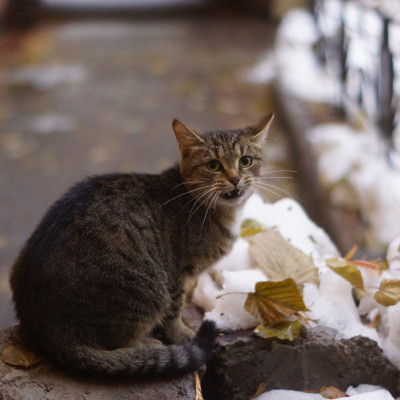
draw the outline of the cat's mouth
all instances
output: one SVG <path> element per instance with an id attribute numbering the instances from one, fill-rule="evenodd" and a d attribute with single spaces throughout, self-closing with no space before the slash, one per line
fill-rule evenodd
<path id="1" fill-rule="evenodd" d="M 222 195 L 223 198 L 227 200 L 238 198 L 242 196 L 243 193 L 244 192 L 238 189 L 233 189 L 235 190 L 226 193 Z"/>

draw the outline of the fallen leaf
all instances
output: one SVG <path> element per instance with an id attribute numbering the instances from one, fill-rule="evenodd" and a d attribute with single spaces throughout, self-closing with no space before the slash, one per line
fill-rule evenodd
<path id="1" fill-rule="evenodd" d="M 390 267 L 389 268 L 389 264 L 388 260 L 383 260 L 385 261 L 379 261 L 377 262 L 379 266 L 382 271 L 388 270 Z"/>
<path id="2" fill-rule="evenodd" d="M 200 378 L 198 373 L 195 373 L 194 377 L 195 379 L 195 396 L 194 400 L 204 400 L 202 393 L 201 383 Z"/>
<path id="3" fill-rule="evenodd" d="M 363 279 L 361 273 L 355 264 L 349 261 L 336 258 L 331 258 L 326 260 L 326 263 L 328 266 L 330 268 L 339 275 L 346 280 L 351 283 L 351 285 L 359 289 L 364 289 Z"/>
<path id="4" fill-rule="evenodd" d="M 384 264 L 377 261 L 373 261 L 359 260 L 354 260 L 353 263 L 354 264 L 358 266 L 359 266 L 371 269 L 376 271 L 380 274 L 382 273 L 382 269 L 380 265 L 380 264 Z"/>
<path id="5" fill-rule="evenodd" d="M 374 297 L 377 302 L 385 306 L 390 306 L 395 304 L 400 301 L 400 280 L 382 280 L 380 286 L 379 291 L 375 293 Z"/>
<path id="6" fill-rule="evenodd" d="M 266 229 L 263 225 L 256 220 L 254 219 L 244 219 L 241 225 L 240 231 L 240 235 L 241 237 L 245 237 L 252 236 L 265 231 Z"/>
<path id="7" fill-rule="evenodd" d="M 337 388 L 333 386 L 323 386 L 320 391 L 319 393 L 325 398 L 330 399 L 336 399 L 346 397 L 351 397 L 344 392 Z"/>
<path id="8" fill-rule="evenodd" d="M 2 353 L 2 360 L 6 363 L 13 366 L 21 366 L 25 368 L 28 368 L 36 364 L 42 360 L 36 353 L 29 349 L 24 346 L 10 342 L 7 342 L 5 347 Z"/>
<path id="9" fill-rule="evenodd" d="M 257 319 L 263 326 L 271 326 L 281 322 L 287 321 L 291 316 L 299 312 L 307 310 L 300 292 L 296 284 L 292 278 L 288 278 L 284 280 L 276 282 L 269 281 L 256 283 L 255 289 L 255 293 L 249 293 L 244 305 L 245 309 Z"/>
<path id="10" fill-rule="evenodd" d="M 256 328 L 254 332 L 259 336 L 266 338 L 276 337 L 283 340 L 287 340 L 292 341 L 297 338 L 301 331 L 303 326 L 298 320 L 293 321 L 287 321 L 279 323 L 271 327 L 266 327 L 261 325 Z"/>
<path id="11" fill-rule="evenodd" d="M 346 254 L 344 258 L 346 259 L 344 260 L 350 261 L 353 257 L 358 248 L 357 244 L 356 246 L 355 244 L 350 251 Z"/>
<path id="12" fill-rule="evenodd" d="M 378 313 L 373 319 L 366 323 L 365 324 L 365 325 L 375 329 L 379 328 L 378 327 L 381 322 L 381 315 Z"/>
<path id="13" fill-rule="evenodd" d="M 251 400 L 255 399 L 259 396 L 265 392 L 267 385 L 265 382 L 261 382 L 263 383 L 260 383 L 258 388 L 255 394 L 250 397 L 249 396 L 249 400 Z"/>
<path id="14" fill-rule="evenodd" d="M 260 269 L 266 273 L 270 280 L 277 281 L 288 278 L 292 278 L 299 286 L 305 282 L 311 282 L 319 284 L 318 270 L 315 266 L 311 257 L 306 255 L 300 250 L 292 245 L 286 240 L 282 236 L 278 231 L 268 229 L 263 233 L 253 238 L 250 242 L 250 253 Z"/>

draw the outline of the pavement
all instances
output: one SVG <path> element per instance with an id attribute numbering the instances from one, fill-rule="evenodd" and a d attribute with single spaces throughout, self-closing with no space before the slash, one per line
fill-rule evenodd
<path id="1" fill-rule="evenodd" d="M 171 127 L 172 118 L 177 117 L 196 130 L 243 127 L 256 121 L 274 108 L 269 85 L 252 85 L 243 78 L 246 71 L 257 63 L 273 44 L 275 27 L 264 17 L 229 11 L 211 11 L 207 13 L 190 12 L 164 18 L 158 13 L 153 17 L 106 19 L 47 20 L 26 33 L 0 38 L 0 328 L 15 324 L 8 279 L 9 271 L 18 252 L 48 207 L 73 183 L 89 175 L 118 171 L 159 172 L 177 160 L 178 150 Z M 268 149 L 273 169 L 287 169 L 288 158 L 287 145 L 278 122 L 272 128 Z M 272 182 L 290 191 L 294 188 L 287 180 Z"/>

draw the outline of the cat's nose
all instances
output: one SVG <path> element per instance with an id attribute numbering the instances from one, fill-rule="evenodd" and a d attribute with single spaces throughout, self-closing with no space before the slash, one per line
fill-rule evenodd
<path id="1" fill-rule="evenodd" d="M 235 186 L 237 186 L 238 182 L 239 184 L 240 178 L 241 177 L 235 176 L 231 177 L 230 176 L 229 181 Z"/>

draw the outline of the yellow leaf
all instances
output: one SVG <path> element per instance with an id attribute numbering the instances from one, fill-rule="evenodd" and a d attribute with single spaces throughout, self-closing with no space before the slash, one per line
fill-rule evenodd
<path id="1" fill-rule="evenodd" d="M 364 285 L 361 273 L 355 264 L 351 262 L 346 260 L 342 260 L 338 258 L 331 258 L 326 260 L 326 263 L 328 266 L 330 268 L 339 275 L 346 280 L 351 283 L 351 285 L 358 289 L 364 289 Z"/>
<path id="2" fill-rule="evenodd" d="M 346 254 L 344 258 L 346 259 L 344 260 L 350 261 L 353 257 L 358 248 L 358 245 L 354 245 L 350 251 Z"/>
<path id="3" fill-rule="evenodd" d="M 374 270 L 379 274 L 383 273 L 382 272 L 381 263 L 382 265 L 384 264 L 377 261 L 356 260 L 353 261 L 353 262 L 354 265 L 367 268 Z"/>
<path id="4" fill-rule="evenodd" d="M 252 236 L 265 231 L 266 229 L 263 225 L 254 219 L 246 219 L 242 222 L 240 230 L 240 235 L 241 237 L 245 237 Z"/>
<path id="5" fill-rule="evenodd" d="M 312 258 L 308 256 L 285 240 L 279 232 L 271 229 L 268 229 L 263 233 L 253 238 L 250 242 L 250 254 L 256 262 L 258 266 L 266 273 L 270 280 L 277 281 L 288 278 L 292 278 L 296 283 L 300 285 L 305 282 L 311 282 L 319 284 L 318 271 L 313 262 Z"/>
<path id="6" fill-rule="evenodd" d="M 333 386 L 323 386 L 320 391 L 321 396 L 328 399 L 337 399 L 345 397 L 349 397 L 348 395 L 339 389 Z"/>
<path id="7" fill-rule="evenodd" d="M 11 342 L 7 342 L 5 347 L 2 353 L 2 358 L 3 362 L 13 366 L 20 366 L 28 368 L 36 364 L 41 361 L 41 358 L 34 352 L 19 344 L 15 344 Z"/>
<path id="8" fill-rule="evenodd" d="M 269 326 L 285 321 L 290 317 L 298 312 L 307 310 L 297 286 L 293 279 L 289 278 L 282 281 L 274 282 L 257 282 L 255 289 L 255 293 L 249 293 L 244 306 L 247 311 L 254 316 L 262 325 Z"/>
<path id="9" fill-rule="evenodd" d="M 379 291 L 375 293 L 374 297 L 377 302 L 385 306 L 390 306 L 395 304 L 400 301 L 400 280 L 382 280 L 380 286 Z"/>
<path id="10" fill-rule="evenodd" d="M 382 271 L 390 269 L 389 268 L 389 264 L 388 260 L 383 260 L 385 261 L 377 261 L 377 263 Z"/>
<path id="11" fill-rule="evenodd" d="M 253 331 L 259 336 L 266 338 L 276 337 L 283 340 L 287 340 L 292 341 L 297 338 L 301 331 L 303 325 L 297 320 L 293 321 L 287 321 L 279 323 L 271 327 L 259 326 Z"/>
<path id="12" fill-rule="evenodd" d="M 201 383 L 200 378 L 198 373 L 197 372 L 194 376 L 195 380 L 195 399 L 193 400 L 204 400 L 202 393 Z"/>
<path id="13" fill-rule="evenodd" d="M 265 382 L 261 382 L 263 383 L 260 383 L 258 388 L 255 394 L 250 397 L 249 396 L 249 400 L 251 400 L 255 399 L 266 391 L 267 385 Z"/>

